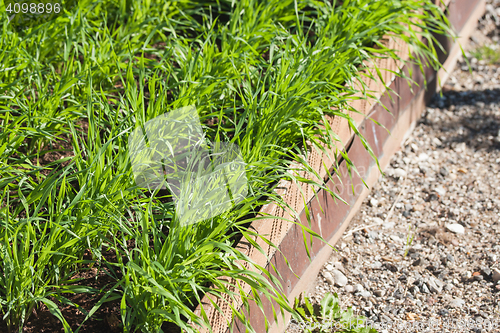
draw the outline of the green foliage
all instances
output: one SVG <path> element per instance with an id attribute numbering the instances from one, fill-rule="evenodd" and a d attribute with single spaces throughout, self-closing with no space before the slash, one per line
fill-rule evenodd
<path id="1" fill-rule="evenodd" d="M 483 45 L 472 51 L 471 50 L 471 55 L 479 60 L 484 60 L 488 65 L 500 64 L 500 50 L 497 45 Z"/>
<path id="2" fill-rule="evenodd" d="M 316 190 L 323 189 L 336 196 L 307 162 L 310 150 L 332 149 L 339 140 L 327 123 L 326 116 L 347 118 L 353 131 L 360 136 L 349 113 L 351 100 L 373 98 L 373 92 L 357 83 L 365 74 L 363 62 L 398 55 L 381 42 L 383 36 L 407 42 L 413 52 L 409 62 L 438 66 L 432 32 L 447 33 L 449 27 L 439 8 L 429 0 L 354 0 L 339 2 L 303 0 L 183 1 L 168 2 L 151 0 L 85 0 L 59 14 L 56 19 L 22 31 L 13 30 L 2 10 L 0 49 L 0 225 L 0 311 L 10 331 L 20 331 L 34 309 L 44 303 L 61 322 L 67 332 L 71 331 L 60 310 L 62 304 L 79 307 L 89 320 L 104 302 L 120 299 L 123 331 L 159 332 L 164 321 L 174 322 L 186 332 L 194 331 L 192 323 L 207 327 L 208 317 L 194 311 L 204 293 L 228 299 L 242 297 L 244 307 L 255 301 L 262 310 L 261 296 L 274 300 L 282 307 L 273 314 L 292 310 L 277 279 L 233 245 L 242 238 L 255 246 L 255 236 L 269 242 L 266 235 L 256 235 L 249 226 L 263 205 L 274 202 L 294 213 L 275 191 L 279 180 L 286 179 L 295 183 L 308 182 Z M 127 154 L 128 134 L 147 121 L 172 109 L 195 104 L 210 141 L 236 142 L 248 167 L 249 197 L 231 211 L 189 227 L 180 227 L 169 193 L 150 191 L 135 186 Z M 99 294 L 103 291 L 83 286 L 75 274 L 95 267 L 105 270 L 114 282 L 103 287 L 106 292 L 88 313 L 70 300 L 73 293 Z M 310 229 L 310 224 L 303 226 L 305 247 L 310 246 L 306 235 L 322 238 Z M 252 287 L 250 295 L 243 294 L 243 281 Z M 336 161 L 330 161 L 334 166 L 331 177 L 337 177 Z M 339 152 L 350 166 L 356 170 L 345 153 Z M 241 316 L 239 309 L 233 308 L 233 316 Z"/>
<path id="3" fill-rule="evenodd" d="M 351 308 L 346 310 L 342 310 L 339 303 L 339 299 L 337 294 L 326 293 L 321 301 L 319 305 L 313 305 L 307 296 L 302 295 L 295 299 L 294 309 L 298 315 L 294 318 L 293 323 L 303 328 L 305 333 L 321 333 L 340 332 L 363 333 L 377 333 L 375 329 L 368 327 L 367 319 L 362 316 L 355 316 Z"/>

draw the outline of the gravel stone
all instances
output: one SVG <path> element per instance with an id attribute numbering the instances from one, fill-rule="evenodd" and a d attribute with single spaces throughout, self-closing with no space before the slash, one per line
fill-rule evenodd
<path id="1" fill-rule="evenodd" d="M 449 302 L 449 306 L 453 308 L 459 308 L 466 304 L 464 300 L 460 298 L 456 298 Z"/>
<path id="2" fill-rule="evenodd" d="M 500 269 L 496 268 L 494 269 L 493 270 L 492 275 L 492 279 L 494 283 L 496 283 L 500 281 Z"/>
<path id="3" fill-rule="evenodd" d="M 346 276 L 340 271 L 336 269 L 335 269 L 331 271 L 331 274 L 334 282 L 329 284 L 334 284 L 340 287 L 341 287 L 345 286 L 348 282 L 348 280 Z"/>
<path id="4" fill-rule="evenodd" d="M 353 293 L 354 291 L 354 287 L 351 285 L 348 285 L 344 286 L 345 291 L 349 293 Z"/>
<path id="5" fill-rule="evenodd" d="M 464 234 L 465 232 L 465 228 L 461 225 L 457 223 L 453 223 L 451 224 L 447 224 L 445 225 L 446 229 L 447 229 L 452 232 L 458 234 Z"/>

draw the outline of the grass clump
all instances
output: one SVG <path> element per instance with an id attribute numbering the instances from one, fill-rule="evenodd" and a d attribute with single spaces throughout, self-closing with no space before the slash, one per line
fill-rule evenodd
<path id="1" fill-rule="evenodd" d="M 491 65 L 500 64 L 500 50 L 497 45 L 483 45 L 470 52 L 472 56 L 480 61 L 483 60 L 486 64 Z"/>
<path id="2" fill-rule="evenodd" d="M 352 309 L 342 310 L 340 306 L 340 300 L 336 293 L 333 294 L 328 292 L 324 295 L 319 304 L 313 304 L 310 299 L 302 294 L 294 300 L 294 310 L 299 314 L 298 319 L 292 320 L 292 327 L 301 327 L 305 333 L 328 333 L 332 332 L 359 333 L 377 333 L 376 329 L 370 326 L 373 323 L 363 316 L 355 316 Z"/>
<path id="3" fill-rule="evenodd" d="M 210 324 L 206 314 L 193 311 L 205 293 L 231 300 L 241 296 L 245 307 L 264 296 L 277 301 L 283 311 L 297 312 L 289 306 L 277 279 L 234 246 L 240 238 L 256 245 L 254 231 L 248 227 L 263 205 L 274 202 L 290 210 L 275 190 L 281 178 L 297 183 L 306 182 L 335 196 L 306 160 L 310 149 L 333 149 L 338 140 L 326 117 L 346 117 L 353 131 L 359 135 L 349 112 L 357 112 L 350 105 L 351 100 L 375 96 L 360 83 L 368 62 L 385 57 L 400 58 L 382 42 L 383 36 L 410 44 L 410 63 L 438 67 L 433 33 L 448 33 L 448 24 L 440 9 L 429 0 L 277 1 L 152 1 L 84 0 L 49 22 L 19 32 L 11 27 L 3 11 L 0 44 L 0 239 L 0 309 L 9 331 L 21 331 L 33 311 L 43 305 L 58 318 L 66 332 L 77 331 L 79 325 L 91 323 L 105 302 L 117 302 L 123 332 L 160 332 L 165 322 L 174 323 L 187 333 Z M 128 136 L 135 128 L 168 111 L 195 104 L 209 140 L 237 143 L 246 162 L 250 196 L 232 210 L 190 228 L 179 225 L 169 192 L 146 190 L 135 185 L 127 152 Z M 109 281 L 97 288 L 83 285 L 83 274 L 103 270 Z M 67 323 L 62 307 L 76 307 L 84 314 L 80 322 Z M 97 299 L 89 307 L 78 303 L 74 295 L 86 293 Z M 243 282 L 251 286 L 250 296 L 243 293 Z M 304 233 L 320 237 L 304 224 Z M 232 315 L 244 318 L 235 307 Z M 336 177 L 336 161 L 332 161 Z"/>

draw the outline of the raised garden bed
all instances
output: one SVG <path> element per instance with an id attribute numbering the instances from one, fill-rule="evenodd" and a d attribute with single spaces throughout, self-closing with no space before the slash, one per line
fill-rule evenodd
<path id="1" fill-rule="evenodd" d="M 303 292 L 311 288 L 320 269 L 329 258 L 332 246 L 338 241 L 372 186 L 380 176 L 379 169 L 359 138 L 349 128 L 344 119 L 334 118 L 331 123 L 333 129 L 346 144 L 343 147 L 360 172 L 350 177 L 346 163 L 341 163 L 340 168 L 341 179 L 335 181 L 327 180 L 328 187 L 337 193 L 347 204 L 335 200 L 328 192 L 323 190 L 316 193 L 311 193 L 311 188 L 304 186 L 300 189 L 292 184 L 285 184 L 283 194 L 296 211 L 301 211 L 299 219 L 302 224 L 308 225 L 308 214 L 313 224 L 309 226 L 328 241 L 328 245 L 316 238 L 311 239 L 310 253 L 303 247 L 297 245 L 303 242 L 301 228 L 296 224 L 276 219 L 263 222 L 257 220 L 252 226 L 262 234 L 270 234 L 274 244 L 278 245 L 279 252 L 268 246 L 268 260 L 257 254 L 252 257 L 255 250 L 250 246 L 247 251 L 250 257 L 260 265 L 266 265 L 267 269 L 285 286 L 285 293 L 292 301 Z M 438 72 L 426 66 L 424 76 L 415 65 L 410 71 L 400 62 L 379 60 L 377 66 L 391 70 L 384 72 L 384 82 L 392 91 L 391 98 L 381 82 L 367 79 L 366 84 L 379 93 L 380 103 L 353 102 L 353 108 L 362 112 L 362 115 L 354 115 L 359 130 L 372 148 L 383 170 L 424 111 L 426 103 L 443 84 L 454 67 L 461 51 L 460 44 L 467 40 L 485 10 L 485 0 L 463 1 L 446 1 L 440 4 L 446 8 L 446 13 L 459 38 L 454 41 L 448 38 L 437 37 L 445 48 L 445 52 L 438 52 L 443 66 Z M 251 323 L 256 332 L 266 332 L 266 318 L 273 318 L 273 308 L 279 307 L 277 303 L 271 304 L 267 299 L 263 301 L 264 315 L 256 303 L 252 303 L 249 310 L 242 309 L 245 316 Z M 213 309 L 205 299 L 214 332 L 230 332 L 227 323 L 232 313 L 227 309 L 223 315 Z M 322 164 L 332 160 L 332 156 L 312 153 L 309 159 L 310 164 L 316 166 L 318 172 L 323 173 Z M 284 322 L 281 316 L 271 325 L 270 332 L 283 332 L 291 315 L 286 313 Z M 404 70 L 414 82 L 410 85 L 408 80 L 397 76 L 389 71 Z M 232 331 L 245 332 L 245 327 L 239 319 L 232 323 Z M 301 191 L 306 194 L 307 210 L 302 201 L 296 199 Z M 279 206 L 268 207 L 268 212 L 275 216 Z M 375 121 L 384 126 L 390 133 L 374 122 Z M 399 46 L 404 57 L 404 46 Z M 389 48 L 396 48 L 393 44 Z"/>
<path id="2" fill-rule="evenodd" d="M 309 260 L 301 251 L 306 245 L 315 261 L 326 244 L 316 238 L 331 239 L 345 224 L 356 205 L 361 183 L 355 172 L 351 181 L 345 165 L 351 155 L 369 185 L 375 180 L 373 160 L 356 138 L 361 134 L 369 140 L 375 157 L 390 151 L 386 131 L 364 118 L 371 115 L 400 135 L 394 124 L 417 114 L 402 111 L 411 103 L 403 98 L 415 94 L 417 101 L 423 100 L 422 85 L 409 92 L 407 83 L 395 76 L 407 61 L 409 43 L 415 52 L 428 50 L 421 40 L 416 13 L 423 9 L 416 0 L 377 2 L 358 0 L 332 3 L 284 1 L 264 2 L 178 2 L 174 7 L 158 2 L 86 1 L 64 11 L 61 16 L 19 32 L 4 24 L 2 34 L 2 91 L 0 147 L 2 245 L 2 268 L 0 296 L 4 318 L 2 330 L 53 331 L 63 326 L 65 331 L 170 331 L 175 324 L 188 331 L 197 324 L 208 324 L 214 332 L 226 332 L 234 315 L 241 313 L 241 305 L 249 306 L 250 320 L 243 326 L 253 326 L 258 333 L 265 330 L 264 318 L 273 318 L 267 299 L 274 297 L 282 306 L 302 288 L 275 247 L 282 251 L 295 273 L 310 271 Z M 238 143 L 247 164 L 251 195 L 232 210 L 188 229 L 178 224 L 169 191 L 151 191 L 135 186 L 127 153 L 128 135 L 149 120 L 172 110 L 195 103 L 209 139 Z M 261 275 L 271 259 L 283 279 L 283 294 Z M 381 82 L 391 86 L 404 97 L 388 105 Z M 248 284 L 262 299 L 265 316 L 259 316 Z M 350 206 L 334 205 L 327 195 L 342 197 Z M 380 97 L 397 118 L 374 105 Z M 342 151 L 349 152 L 338 166 L 335 162 Z M 350 184 L 355 185 L 355 196 L 347 190 Z M 340 191 L 333 185 L 336 181 L 345 188 Z M 315 202 L 325 209 L 324 217 Z M 422 83 L 417 70 L 414 79 Z M 302 226 L 290 222 L 295 220 L 304 222 Z M 221 313 L 212 305 L 220 304 Z M 368 68 L 363 75 L 357 69 Z M 255 218 L 263 214 L 275 217 Z M 427 67 L 425 77 L 433 72 Z M 318 201 L 310 201 L 317 193 Z"/>

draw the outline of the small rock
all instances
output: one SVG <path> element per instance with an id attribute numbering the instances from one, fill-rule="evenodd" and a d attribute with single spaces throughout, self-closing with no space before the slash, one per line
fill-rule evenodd
<path id="1" fill-rule="evenodd" d="M 335 282 L 331 273 L 329 272 L 323 272 L 322 274 L 325 279 L 330 285 L 334 285 L 335 283 Z"/>
<path id="2" fill-rule="evenodd" d="M 418 157 L 419 161 L 427 161 L 425 160 L 429 159 L 429 155 L 425 153 L 420 153 Z"/>
<path id="3" fill-rule="evenodd" d="M 459 308 L 466 304 L 464 300 L 460 298 L 456 298 L 449 302 L 449 306 L 453 308 Z"/>
<path id="4" fill-rule="evenodd" d="M 451 223 L 453 224 L 447 224 L 445 225 L 446 229 L 447 229 L 452 232 L 458 234 L 463 234 L 465 233 L 465 229 L 461 224 L 455 223 Z"/>
<path id="5" fill-rule="evenodd" d="M 383 297 L 385 294 L 385 290 L 376 290 L 375 292 L 374 290 L 374 295 L 377 297 Z"/>
<path id="6" fill-rule="evenodd" d="M 390 235 L 390 238 L 394 241 L 399 243 L 402 242 L 401 238 L 396 235 Z"/>
<path id="7" fill-rule="evenodd" d="M 495 284 L 496 283 L 499 281 L 500 281 L 500 269 L 496 268 L 494 269 L 493 270 L 492 274 L 492 278 Z"/>
<path id="8" fill-rule="evenodd" d="M 391 263 L 387 262 L 386 261 L 383 265 L 385 268 L 392 272 L 396 272 L 398 271 L 398 267 L 395 265 Z"/>
<path id="9" fill-rule="evenodd" d="M 491 269 L 486 266 L 482 266 L 484 267 L 481 267 L 481 272 L 483 276 L 490 276 L 492 273 Z"/>
<path id="10" fill-rule="evenodd" d="M 374 269 L 378 269 L 382 267 L 382 263 L 379 261 L 374 261 L 371 266 Z"/>
<path id="11" fill-rule="evenodd" d="M 363 290 L 363 291 L 355 293 L 356 296 L 360 296 L 366 299 L 369 299 L 371 297 L 371 293 L 369 291 L 365 290 Z"/>
<path id="12" fill-rule="evenodd" d="M 405 170 L 400 168 L 396 168 L 394 171 L 394 176 L 398 178 L 402 178 L 406 177 L 406 173 L 407 174 Z"/>
<path id="13" fill-rule="evenodd" d="M 344 273 L 344 268 L 342 263 L 338 261 L 334 262 L 333 265 L 334 269 L 335 269 L 339 270 Z"/>
<path id="14" fill-rule="evenodd" d="M 453 284 L 449 283 L 445 285 L 444 288 L 446 291 L 451 291 L 453 288 Z"/>
<path id="15" fill-rule="evenodd" d="M 423 284 L 422 284 L 421 288 L 421 292 L 427 294 L 431 293 L 430 292 L 429 289 L 425 283 Z"/>
<path id="16" fill-rule="evenodd" d="M 439 293 L 441 292 L 444 285 L 444 283 L 440 280 L 432 277 L 428 279 L 427 284 L 430 291 L 434 293 Z"/>
<path id="17" fill-rule="evenodd" d="M 393 294 L 393 297 L 397 298 L 395 299 L 400 299 L 404 298 L 404 294 L 398 289 L 396 289 Z"/>
<path id="18" fill-rule="evenodd" d="M 346 285 L 344 288 L 347 293 L 353 293 L 354 291 L 354 287 L 351 285 Z"/>
<path id="19" fill-rule="evenodd" d="M 436 146 L 440 146 L 442 145 L 442 141 L 437 138 L 433 138 L 432 141 L 432 143 Z"/>
<path id="20" fill-rule="evenodd" d="M 373 230 L 368 232 L 368 237 L 371 239 L 378 239 L 378 233 L 375 231 Z"/>
<path id="21" fill-rule="evenodd" d="M 331 264 L 327 264 L 325 267 L 326 270 L 330 271 L 334 269 L 333 265 Z"/>
<path id="22" fill-rule="evenodd" d="M 334 284 L 340 287 L 347 285 L 348 281 L 347 277 L 340 271 L 338 269 L 334 269 L 333 271 L 332 269 L 331 276 L 332 274 Z M 332 284 L 331 282 L 328 283 Z"/>
<path id="23" fill-rule="evenodd" d="M 456 152 L 460 153 L 464 151 L 465 151 L 466 147 L 465 141 L 461 143 L 456 145 L 454 149 Z"/>
<path id="24" fill-rule="evenodd" d="M 446 194 L 446 190 L 441 186 L 436 186 L 438 187 L 434 188 L 434 191 L 440 195 L 440 196 L 444 196 Z"/>
<path id="25" fill-rule="evenodd" d="M 390 318 L 387 316 L 383 314 L 381 314 L 380 317 L 381 322 L 389 323 L 392 322 L 391 318 Z"/>
<path id="26" fill-rule="evenodd" d="M 356 292 L 360 292 L 364 291 L 364 287 L 360 284 L 356 284 L 354 287 L 354 289 Z"/>
<path id="27" fill-rule="evenodd" d="M 425 260 L 422 258 L 418 258 L 414 261 L 413 261 L 412 265 L 415 266 L 423 266 L 425 264 Z"/>
<path id="28" fill-rule="evenodd" d="M 369 201 L 371 207 L 378 207 L 379 203 L 379 201 L 377 199 L 373 198 L 372 197 Z"/>
<path id="29" fill-rule="evenodd" d="M 448 176 L 449 175 L 449 171 L 444 165 L 442 168 L 441 166 L 439 173 L 444 177 Z"/>

